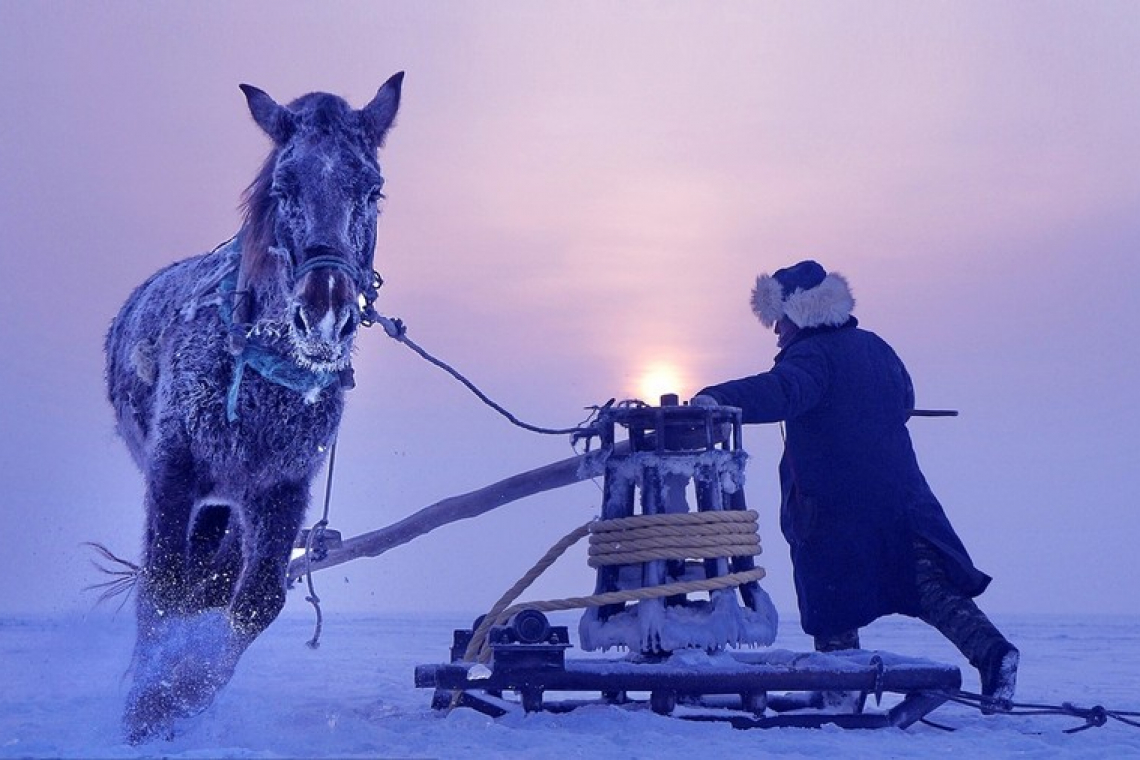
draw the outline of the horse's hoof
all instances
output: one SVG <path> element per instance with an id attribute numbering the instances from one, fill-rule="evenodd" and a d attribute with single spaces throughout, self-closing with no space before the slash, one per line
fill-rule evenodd
<path id="1" fill-rule="evenodd" d="M 158 726 L 147 724 L 129 724 L 125 722 L 124 727 L 124 734 L 126 742 L 133 746 L 149 743 L 153 741 L 171 741 L 175 738 L 172 726 Z"/>
<path id="2" fill-rule="evenodd" d="M 169 694 L 162 694 L 152 689 L 149 693 L 140 695 L 129 703 L 123 719 L 123 730 L 126 741 L 132 745 L 142 744 L 157 740 L 172 740 L 174 736 L 171 708 L 169 702 Z"/>
<path id="3" fill-rule="evenodd" d="M 176 721 L 194 716 L 207 709 L 218 692 L 231 678 L 241 650 L 227 616 L 218 610 L 189 617 L 168 620 L 151 640 L 137 652 L 135 667 L 135 682 L 130 694 L 124 717 L 124 726 L 127 739 L 131 744 L 172 737 Z"/>

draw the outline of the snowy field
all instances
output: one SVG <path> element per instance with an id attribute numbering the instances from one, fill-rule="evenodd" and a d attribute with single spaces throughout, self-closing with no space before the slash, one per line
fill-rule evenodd
<path id="1" fill-rule="evenodd" d="M 943 705 L 930 718 L 957 731 L 948 732 L 920 724 L 907 730 L 845 731 L 836 728 L 739 731 L 723 724 L 693 723 L 619 707 L 588 707 L 566 715 L 542 714 L 491 719 L 467 709 L 444 714 L 430 710 L 430 691 L 413 687 L 415 665 L 446 661 L 452 628 L 469 625 L 472 615 L 410 617 L 347 615 L 327 609 L 322 644 L 315 652 L 304 645 L 313 632 L 313 617 L 294 611 L 284 616 L 247 652 L 234 679 L 210 710 L 192 721 L 175 740 L 137 748 L 121 743 L 117 723 L 127 684 L 123 677 L 133 638 L 130 614 L 0 619 L 0 649 L 4 686 L 0 693 L 0 757 L 128 758 L 154 756 L 177 758 L 551 758 L 832 757 L 855 758 L 912 757 L 1140 757 L 1140 729 L 1116 722 L 1070 735 L 1063 732 L 1083 722 L 1068 716 L 984 716 L 961 705 Z M 1079 618 L 1058 616 L 1021 616 L 996 620 L 1022 649 L 1023 662 L 1018 701 L 1140 710 L 1140 617 Z M 976 675 L 939 636 L 915 621 L 892 617 L 863 630 L 863 646 L 962 665 L 967 690 L 977 691 Z M 793 620 L 784 620 L 776 647 L 807 650 L 809 644 Z M 577 617 L 568 613 L 553 619 L 574 629 Z"/>

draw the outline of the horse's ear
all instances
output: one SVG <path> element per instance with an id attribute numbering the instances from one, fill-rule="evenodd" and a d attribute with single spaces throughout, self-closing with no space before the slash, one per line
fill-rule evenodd
<path id="1" fill-rule="evenodd" d="M 292 135 L 295 129 L 296 121 L 294 115 L 286 108 L 278 104 L 268 94 L 256 87 L 242 83 L 240 87 L 246 97 L 251 114 L 254 120 L 261 128 L 278 145 L 285 143 Z"/>
<path id="2" fill-rule="evenodd" d="M 399 104 L 404 72 L 399 72 L 387 80 L 370 103 L 361 110 L 365 126 L 371 139 L 378 149 L 382 145 L 387 133 L 394 121 Z"/>

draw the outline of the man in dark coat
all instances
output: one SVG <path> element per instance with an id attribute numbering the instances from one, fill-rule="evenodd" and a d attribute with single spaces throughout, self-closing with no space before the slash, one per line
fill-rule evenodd
<path id="1" fill-rule="evenodd" d="M 785 447 L 779 470 L 782 493 L 781 528 L 790 546 L 802 625 L 821 652 L 859 647 L 858 629 L 883 615 L 899 613 L 917 617 L 938 628 L 980 672 L 982 689 L 991 707 L 1007 704 L 1013 697 L 1019 653 L 972 602 L 992 580 L 975 567 L 920 470 L 906 425 L 915 402 L 908 370 L 889 345 L 874 333 L 861 329 L 851 312 L 855 304 L 845 279 L 811 260 L 759 277 L 752 298 L 753 311 L 765 327 L 775 327 L 780 350 L 770 371 L 702 389 L 692 403 L 739 406 L 745 423 L 786 422 Z"/>

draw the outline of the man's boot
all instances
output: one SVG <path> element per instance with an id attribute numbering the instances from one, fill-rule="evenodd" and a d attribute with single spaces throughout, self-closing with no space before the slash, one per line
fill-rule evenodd
<path id="1" fill-rule="evenodd" d="M 1007 641 L 1004 640 L 994 646 L 978 666 L 983 697 L 982 710 L 983 714 L 992 714 L 998 711 L 1007 711 L 1011 708 L 1016 686 L 1016 679 L 1020 655 L 1019 650 Z"/>

